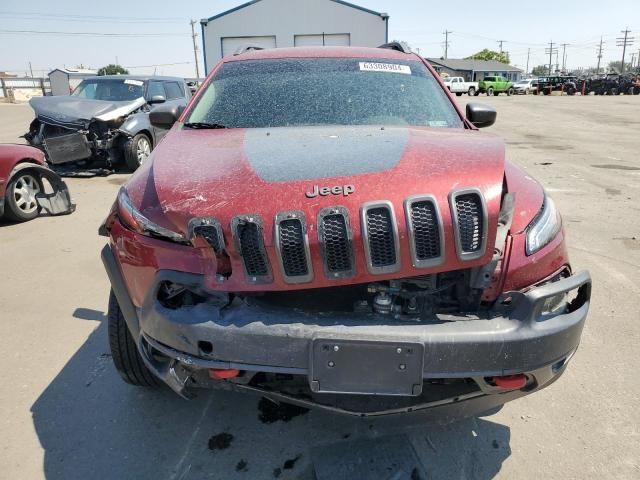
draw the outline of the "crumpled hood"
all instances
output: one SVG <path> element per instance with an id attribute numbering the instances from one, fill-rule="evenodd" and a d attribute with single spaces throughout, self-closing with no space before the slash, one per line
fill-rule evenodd
<path id="1" fill-rule="evenodd" d="M 151 161 L 133 175 L 127 186 L 130 195 L 144 213 L 184 232 L 189 219 L 195 216 L 212 216 L 227 224 L 233 216 L 241 214 L 258 214 L 271 220 L 277 212 L 285 210 L 300 210 L 308 213 L 308 218 L 314 218 L 323 206 L 340 205 L 351 207 L 356 217 L 361 203 L 376 200 L 390 200 L 400 211 L 405 197 L 420 194 L 434 194 L 445 209 L 449 192 L 455 188 L 476 187 L 482 191 L 492 214 L 497 217 L 504 175 L 504 145 L 501 139 L 474 131 L 431 128 L 325 126 L 260 129 L 194 130 L 173 128 L 153 154 Z M 348 195 L 341 194 L 313 195 L 315 188 L 353 185 L 354 191 Z"/>
<path id="2" fill-rule="evenodd" d="M 37 117 L 47 123 L 59 124 L 63 126 L 72 125 L 82 126 L 94 118 L 105 121 L 109 121 L 128 114 L 139 108 L 146 103 L 143 97 L 130 101 L 109 101 L 88 99 L 74 96 L 48 96 L 44 97 L 33 97 L 29 102 Z"/>

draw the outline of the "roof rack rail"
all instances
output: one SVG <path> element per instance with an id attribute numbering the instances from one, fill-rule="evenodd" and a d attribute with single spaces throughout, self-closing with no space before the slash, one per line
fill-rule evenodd
<path id="1" fill-rule="evenodd" d="M 380 45 L 378 48 L 381 48 L 394 50 L 398 51 L 402 53 L 411 53 L 406 51 L 403 45 L 399 42 L 391 42 Z"/>
<path id="2" fill-rule="evenodd" d="M 243 45 L 236 50 L 233 55 L 239 55 L 245 53 L 249 51 L 260 50 L 264 50 L 265 48 L 260 46 L 254 45 Z"/>

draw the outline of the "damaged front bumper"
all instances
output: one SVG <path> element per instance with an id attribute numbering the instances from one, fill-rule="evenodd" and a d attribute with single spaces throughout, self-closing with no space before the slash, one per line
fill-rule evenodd
<path id="1" fill-rule="evenodd" d="M 456 417 L 474 415 L 547 386 L 559 377 L 578 346 L 589 306 L 591 279 L 586 271 L 552 283 L 531 289 L 525 293 L 513 292 L 503 307 L 482 318 L 461 316 L 454 321 L 436 321 L 428 323 L 398 323 L 376 317 L 347 314 L 312 315 L 288 309 L 256 307 L 238 301 L 222 309 L 207 303 L 174 309 L 164 307 L 157 299 L 160 284 L 168 281 L 196 288 L 202 287 L 202 276 L 172 271 L 159 271 L 142 307 L 136 308 L 131 301 L 118 266 L 110 247 L 106 246 L 101 254 L 115 295 L 146 364 L 154 374 L 182 396 L 189 398 L 196 386 L 213 386 L 255 392 L 272 399 L 300 405 L 318 407 L 342 413 L 366 417 L 420 411 L 428 415 Z M 361 380 L 367 387 L 360 392 L 353 382 L 361 372 L 352 368 L 333 369 L 333 360 L 353 365 L 359 359 L 358 352 L 366 351 L 370 378 Z M 208 369 L 235 369 L 247 373 L 247 381 L 209 380 Z M 547 306 L 570 291 L 576 295 L 565 313 L 546 313 Z M 503 389 L 492 378 L 524 374 L 527 384 L 515 389 Z M 399 362 L 389 357 L 388 346 L 404 358 L 396 376 L 393 369 Z M 396 381 L 404 375 L 413 375 L 418 368 L 419 382 Z M 281 388 L 268 379 L 282 378 Z M 418 357 L 412 359 L 403 355 L 408 351 Z M 337 350 L 354 354 L 340 357 Z"/>

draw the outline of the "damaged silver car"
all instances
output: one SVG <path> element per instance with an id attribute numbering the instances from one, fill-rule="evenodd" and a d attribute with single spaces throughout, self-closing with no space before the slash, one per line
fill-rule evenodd
<path id="1" fill-rule="evenodd" d="M 29 100 L 36 116 L 24 137 L 31 145 L 44 151 L 49 163 L 53 165 L 80 163 L 85 165 L 98 164 L 109 168 L 123 162 L 133 171 L 147 159 L 151 151 L 167 130 L 150 125 L 149 113 L 156 104 L 172 104 L 184 108 L 192 95 L 183 78 L 171 77 L 149 77 L 117 75 L 93 77 L 83 80 L 70 96 L 36 97 Z"/>

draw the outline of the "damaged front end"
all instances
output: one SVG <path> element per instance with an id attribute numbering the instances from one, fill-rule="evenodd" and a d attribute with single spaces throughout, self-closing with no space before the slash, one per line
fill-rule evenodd
<path id="1" fill-rule="evenodd" d="M 93 160 L 110 167 L 120 161 L 123 146 L 132 136 L 131 123 L 139 122 L 135 114 L 143 112 L 147 102 L 142 97 L 129 102 L 112 102 L 76 99 L 69 97 L 37 97 L 29 101 L 37 116 L 32 122 L 28 132 L 23 136 L 29 144 L 44 151 L 48 162 L 53 165 L 67 164 L 76 162 Z"/>

